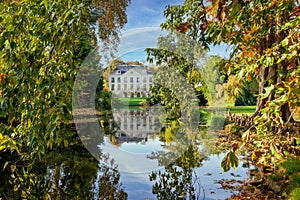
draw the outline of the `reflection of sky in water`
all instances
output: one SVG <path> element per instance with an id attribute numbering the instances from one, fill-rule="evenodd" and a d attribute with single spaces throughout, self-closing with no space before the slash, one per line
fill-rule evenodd
<path id="1" fill-rule="evenodd" d="M 153 138 L 155 139 L 147 139 L 149 140 L 145 143 L 140 143 L 142 142 L 136 143 L 129 143 L 126 142 L 122 144 L 121 143 L 120 150 L 126 151 L 130 153 L 141 154 L 149 154 L 154 151 L 161 150 L 163 150 L 162 146 L 162 142 L 160 142 L 158 137 Z"/>
<path id="2" fill-rule="evenodd" d="M 152 185 L 154 182 L 149 182 L 149 176 L 152 171 L 162 169 L 162 167 L 158 167 L 156 161 L 146 158 L 146 155 L 156 150 L 162 150 L 161 143 L 157 137 L 154 139 L 149 139 L 145 144 L 137 143 L 124 143 L 120 146 L 114 146 L 106 139 L 104 146 L 101 146 L 105 153 L 110 153 L 111 158 L 114 158 L 121 174 L 121 181 L 128 195 L 128 200 L 144 199 L 149 198 L 153 200 L 157 198 L 152 194 Z M 214 182 L 223 179 L 234 179 L 243 181 L 247 175 L 248 168 L 243 168 L 241 161 L 236 171 L 232 169 L 228 172 L 224 173 L 221 167 L 221 160 L 224 158 L 225 154 L 223 153 L 219 155 L 210 155 L 208 159 L 203 161 L 201 167 L 193 169 L 197 175 L 197 176 L 204 191 L 201 191 L 201 195 L 200 199 L 220 199 L 224 199 L 233 193 L 228 190 L 220 189 L 221 185 Z M 239 177 L 233 177 L 232 173 L 236 176 L 241 176 Z"/>
<path id="3" fill-rule="evenodd" d="M 201 191 L 199 199 L 205 199 L 207 200 L 224 199 L 230 196 L 233 193 L 227 190 L 220 189 L 221 185 L 214 182 L 223 179 L 232 179 L 239 180 L 243 181 L 246 176 L 248 168 L 243 168 L 240 162 L 239 166 L 236 171 L 232 169 L 224 174 L 221 167 L 221 161 L 225 154 L 221 154 L 219 155 L 211 155 L 208 160 L 203 161 L 201 167 L 194 169 L 200 181 L 201 186 L 205 189 Z M 128 197 L 129 200 L 136 200 L 149 198 L 153 200 L 157 198 L 152 194 L 152 184 L 155 183 L 149 181 L 149 173 L 134 174 L 134 173 L 121 172 L 121 181 L 125 189 L 129 196 Z M 242 177 L 235 177 L 231 176 L 232 172 L 236 176 L 238 175 Z"/>
<path id="4" fill-rule="evenodd" d="M 121 148 L 117 146 L 112 145 L 108 140 L 106 137 L 105 140 L 104 145 L 99 146 L 101 147 L 103 153 L 109 153 L 111 159 L 114 159 L 117 165 L 120 172 L 124 172 L 135 173 L 139 174 L 142 173 L 150 172 L 157 169 L 162 167 L 158 166 L 157 160 L 152 160 L 146 157 L 153 151 L 148 150 L 148 152 L 144 153 L 144 154 L 137 151 L 137 149 L 142 145 L 139 145 L 132 143 L 129 145 L 131 149 L 136 148 L 135 152 L 125 151 Z M 148 146 L 155 150 L 154 146 L 150 145 Z M 144 151 L 146 150 L 146 147 L 143 147 Z M 156 143 L 158 142 L 153 142 Z"/>

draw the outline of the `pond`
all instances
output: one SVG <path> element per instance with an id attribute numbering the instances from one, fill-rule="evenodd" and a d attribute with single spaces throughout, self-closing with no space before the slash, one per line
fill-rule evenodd
<path id="1" fill-rule="evenodd" d="M 9 183 L 5 183 L 7 173 L 0 182 L 2 199 L 17 199 L 23 195 L 34 199 L 38 198 L 51 199 L 145 199 L 177 199 L 181 198 L 190 199 L 224 199 L 237 191 L 221 189 L 221 184 L 229 181 L 238 183 L 244 181 L 248 175 L 249 170 L 253 168 L 246 160 L 240 162 L 236 170 L 231 170 L 224 173 L 221 167 L 221 162 L 227 151 L 215 146 L 218 136 L 218 129 L 221 128 L 222 121 L 218 113 L 201 112 L 203 121 L 197 122 L 197 132 L 175 121 L 164 121 L 160 108 L 142 110 L 138 109 L 123 109 L 114 110 L 112 115 L 102 115 L 92 122 L 85 123 L 81 126 L 77 124 L 83 145 L 61 149 L 57 149 L 48 153 L 42 158 L 31 163 L 31 170 L 23 178 L 20 174 L 19 189 L 11 188 Z M 103 130 L 101 134 L 96 132 L 93 123 L 98 124 Z M 15 191 L 23 191 L 21 194 Z M 82 132 L 84 128 L 84 138 Z M 18 166 L 18 170 L 23 169 Z"/>
<path id="2" fill-rule="evenodd" d="M 226 151 L 219 149 L 213 145 L 217 140 L 218 134 L 215 132 L 220 129 L 224 123 L 224 118 L 219 116 L 224 113 L 219 111 L 219 115 L 210 113 L 204 112 L 205 113 L 200 124 L 210 126 L 205 126 L 194 135 L 193 134 L 194 141 L 186 141 L 182 140 L 183 136 L 179 134 L 177 139 L 176 134 L 180 133 L 180 127 L 177 127 L 174 121 L 165 124 L 161 123 L 163 116 L 162 111 L 157 108 L 144 110 L 123 109 L 114 110 L 110 126 L 112 131 L 116 127 L 114 134 L 114 138 L 107 136 L 102 145 L 99 145 L 103 152 L 109 153 L 111 158 L 115 159 L 116 163 L 121 174 L 121 181 L 124 185 L 130 199 L 156 199 L 157 195 L 167 195 L 162 197 L 165 199 L 172 197 L 176 197 L 176 192 L 168 192 L 158 191 L 155 196 L 153 192 L 155 181 L 148 181 L 151 174 L 157 176 L 160 172 L 168 177 L 170 181 L 164 184 L 162 180 L 157 177 L 156 182 L 161 184 L 158 189 L 176 190 L 176 187 L 168 187 L 176 178 L 190 188 L 183 189 L 185 192 L 190 191 L 196 195 L 197 199 L 223 199 L 230 196 L 235 191 L 231 191 L 222 189 L 220 183 L 228 181 L 235 182 L 243 181 L 247 176 L 248 171 L 253 168 L 247 161 L 241 163 L 236 170 L 232 169 L 225 173 L 221 167 L 221 161 L 225 157 Z M 172 165 L 175 163 L 182 168 L 179 171 L 183 169 L 184 173 L 174 175 L 164 166 Z M 191 174 L 191 180 L 182 180 L 188 176 L 187 174 Z M 176 151 L 183 147 L 187 149 L 183 152 Z M 199 159 L 187 158 L 191 155 Z M 169 131 L 173 137 L 170 140 Z M 190 150 L 193 154 L 188 154 Z M 186 164 L 186 167 L 181 167 Z M 168 159 L 166 160 L 166 154 Z"/>

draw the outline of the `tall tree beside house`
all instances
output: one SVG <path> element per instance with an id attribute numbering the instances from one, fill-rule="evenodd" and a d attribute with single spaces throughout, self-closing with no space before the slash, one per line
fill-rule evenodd
<path id="1" fill-rule="evenodd" d="M 69 0 L 61 1 L 21 0 L 17 1 L 5 1 L 0 4 L 0 96 L 0 121 L 0 148 L 1 158 L 13 159 L 13 155 L 24 160 L 37 156 L 41 156 L 48 150 L 62 145 L 66 146 L 70 143 L 65 139 L 69 137 L 62 129 L 71 118 L 72 100 L 72 88 L 78 69 L 83 61 L 92 49 L 97 47 L 97 36 L 108 47 L 117 45 L 119 31 L 126 22 L 125 10 L 130 0 L 118 0 L 112 1 L 100 0 L 76 1 Z M 100 24 L 98 33 L 94 27 L 96 23 Z M 10 157 L 5 157 L 5 153 L 9 153 Z M 3 166 L 7 167 L 7 163 L 14 163 L 9 161 Z"/>
<path id="2" fill-rule="evenodd" d="M 298 82 L 300 77 L 299 43 L 300 13 L 299 1 L 293 0 L 271 0 L 265 1 L 257 0 L 239 1 L 219 0 L 213 1 L 209 0 L 205 3 L 197 0 L 186 0 L 183 5 L 173 6 L 169 6 L 165 11 L 166 20 L 161 26 L 166 29 L 178 31 L 192 37 L 203 46 L 207 48 L 209 44 L 219 44 L 223 43 L 229 45 L 232 49 L 230 58 L 226 64 L 227 72 L 235 71 L 240 79 L 249 81 L 253 78 L 259 82 L 259 96 L 256 111 L 253 116 L 257 122 L 271 125 L 275 120 L 281 128 L 287 122 L 294 122 L 290 107 L 293 107 L 299 100 L 299 86 Z M 272 131 L 270 127 L 270 131 L 275 133 L 280 128 Z"/>
<path id="3" fill-rule="evenodd" d="M 158 39 L 158 48 L 151 48 L 145 49 L 148 55 L 147 60 L 151 63 L 155 63 L 155 65 L 160 66 L 154 75 L 154 85 L 151 91 L 151 95 L 149 99 L 150 104 L 160 103 L 169 114 L 170 118 L 179 118 L 181 114 L 180 110 L 187 106 L 182 104 L 193 103 L 192 96 L 196 97 L 199 105 L 203 106 L 207 104 L 207 85 L 203 84 L 203 80 L 199 68 L 204 66 L 197 66 L 197 64 L 201 58 L 206 57 L 206 55 L 202 48 L 193 42 L 191 38 L 175 32 L 171 32 L 167 36 L 163 36 Z M 177 91 L 182 91 L 183 95 L 180 97 Z M 171 83 L 175 83 L 174 79 L 177 83 L 170 88 Z M 170 83 L 168 87 L 166 86 L 168 82 Z M 168 76 L 165 76 L 167 72 Z M 189 89 L 185 87 L 191 87 Z"/>

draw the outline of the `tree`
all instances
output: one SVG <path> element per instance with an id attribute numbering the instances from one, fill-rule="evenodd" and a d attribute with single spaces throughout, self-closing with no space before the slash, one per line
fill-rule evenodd
<path id="1" fill-rule="evenodd" d="M 233 46 L 231 66 L 238 70 L 240 77 L 244 76 L 249 81 L 254 73 L 259 82 L 259 92 L 260 96 L 258 99 L 256 112 L 253 116 L 266 113 L 266 110 L 270 108 L 274 109 L 279 108 L 273 114 L 279 117 L 285 122 L 289 120 L 293 121 L 288 103 L 292 103 L 296 96 L 293 87 L 296 83 L 299 76 L 299 55 L 294 53 L 299 51 L 299 4 L 295 1 L 290 0 L 288 1 L 250 1 L 245 4 L 245 2 L 234 1 L 231 3 L 228 1 L 219 1 L 210 6 L 216 12 L 211 14 L 217 22 L 215 25 L 211 24 L 207 30 L 211 34 L 210 39 L 215 40 L 219 37 L 218 43 L 222 41 Z M 272 115 L 269 111 L 268 116 Z"/>
<path id="2" fill-rule="evenodd" d="M 218 96 L 218 93 L 224 93 L 224 89 L 222 88 L 217 88 L 217 84 L 222 84 L 224 81 L 224 76 L 220 68 L 221 66 L 222 60 L 220 56 L 209 56 L 204 65 L 203 68 L 199 69 L 199 71 L 201 75 L 201 82 L 203 82 L 203 86 L 201 86 L 201 88 L 205 87 L 206 88 L 203 92 L 208 101 L 208 105 L 212 106 L 215 105 L 220 105 L 222 98 L 224 94 Z"/>
<path id="3" fill-rule="evenodd" d="M 178 119 L 181 115 L 180 110 L 183 108 L 188 107 L 188 104 L 194 104 L 196 100 L 199 105 L 206 105 L 208 99 L 205 95 L 208 87 L 200 82 L 202 82 L 201 75 L 199 68 L 204 66 L 197 66 L 200 59 L 204 60 L 207 56 L 203 50 L 188 37 L 184 35 L 172 32 L 166 36 L 158 38 L 158 48 L 150 48 L 146 49 L 148 56 L 147 60 L 151 63 L 155 62 L 156 65 L 160 66 L 154 75 L 154 85 L 151 90 L 150 103 L 154 104 L 159 103 L 164 106 L 169 115 L 172 119 L 176 118 Z"/>
<path id="4" fill-rule="evenodd" d="M 238 95 L 239 95 L 240 91 L 241 84 L 239 80 L 238 80 L 236 76 L 232 75 L 231 74 L 228 78 L 227 82 L 223 84 L 225 93 L 226 101 L 227 104 L 230 105 L 234 105 L 235 102 Z"/>
<path id="5" fill-rule="evenodd" d="M 232 50 L 230 58 L 226 65 L 228 72 L 235 71 L 240 79 L 249 80 L 255 78 L 259 83 L 259 96 L 256 111 L 253 117 L 257 117 L 256 121 L 261 121 L 265 124 L 271 124 L 275 120 L 282 126 L 287 122 L 294 122 L 293 118 L 291 114 L 290 107 L 295 105 L 299 98 L 299 89 L 298 82 L 300 73 L 299 47 L 299 34 L 300 20 L 299 1 L 291 0 L 278 1 L 274 0 L 265 1 L 255 0 L 240 1 L 236 0 L 231 1 L 227 0 L 208 1 L 205 5 L 203 1 L 189 0 L 185 0 L 184 5 L 170 6 L 165 10 L 166 21 L 161 26 L 166 29 L 171 30 L 176 30 L 193 38 L 203 46 L 207 48 L 209 44 L 217 44 L 224 43 L 230 46 Z"/>
<path id="6" fill-rule="evenodd" d="M 256 80 L 254 79 L 253 79 L 249 82 L 250 81 L 245 81 L 242 83 L 241 90 L 236 99 L 235 104 L 237 106 L 249 106 L 256 105 L 258 89 L 258 84 Z"/>
<path id="7" fill-rule="evenodd" d="M 97 47 L 100 42 L 103 47 L 113 46 L 117 45 L 119 29 L 126 23 L 126 15 L 125 10 L 129 0 L 114 1 L 100 0 L 76 1 L 71 0 L 59 1 L 24 0 L 4 1 L 0 4 L 0 109 L 0 158 L 3 169 L 10 176 L 5 176 L 3 184 L 11 183 L 11 187 L 24 197 L 34 195 L 38 196 L 49 189 L 32 189 L 32 184 L 42 186 L 35 174 L 30 171 L 38 157 L 42 157 L 51 150 L 68 147 L 70 145 L 77 146 L 80 142 L 75 131 L 68 131 L 72 128 L 69 123 L 72 119 L 72 88 L 79 68 L 92 49 Z M 59 168 L 54 168 L 55 173 L 59 176 Z M 44 177 L 39 176 L 41 182 Z M 102 25 L 97 27 L 97 23 Z"/>
<path id="8" fill-rule="evenodd" d="M 5 1 L 0 4 L 0 78 L 1 108 L 0 143 L 0 151 L 18 152 L 25 159 L 37 155 L 42 156 L 47 148 L 51 148 L 55 145 L 59 146 L 64 140 L 65 132 L 59 129 L 71 119 L 72 87 L 78 70 L 82 62 L 92 49 L 97 47 L 98 38 L 106 45 L 117 45 L 119 31 L 126 22 L 126 15 L 125 10 L 129 0 L 114 1 L 94 0 L 80 2 L 68 0 L 64 1 L 20 0 L 18 1 Z M 96 23 L 101 24 L 96 31 Z"/>

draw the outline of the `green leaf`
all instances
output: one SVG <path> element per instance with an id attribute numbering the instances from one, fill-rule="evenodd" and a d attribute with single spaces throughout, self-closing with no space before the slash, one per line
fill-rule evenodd
<path id="1" fill-rule="evenodd" d="M 230 151 L 223 159 L 221 163 L 221 167 L 222 167 L 224 172 L 226 172 L 230 170 L 231 168 L 236 169 L 239 163 L 239 159 L 238 158 L 235 154 L 234 152 Z"/>
<path id="2" fill-rule="evenodd" d="M 63 143 L 64 141 L 64 147 L 66 147 L 67 148 L 69 144 L 68 140 L 64 140 Z"/>
<path id="3" fill-rule="evenodd" d="M 265 89 L 265 93 L 261 94 L 260 95 L 262 99 L 264 99 L 268 97 L 273 89 L 274 89 L 274 87 L 276 86 L 272 85 L 268 87 L 263 88 Z"/>
<path id="4" fill-rule="evenodd" d="M 3 172 L 7 166 L 9 163 L 10 162 L 6 161 L 3 167 Z"/>
<path id="5" fill-rule="evenodd" d="M 281 57 L 277 62 L 277 64 L 285 60 L 288 54 L 285 53 L 281 55 Z"/>
<path id="6" fill-rule="evenodd" d="M 289 42 L 288 38 L 286 38 L 282 41 L 281 42 L 281 43 L 283 47 L 287 46 Z"/>

